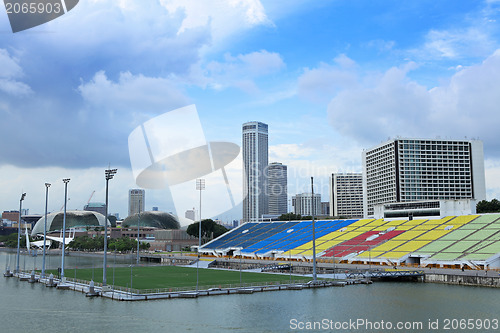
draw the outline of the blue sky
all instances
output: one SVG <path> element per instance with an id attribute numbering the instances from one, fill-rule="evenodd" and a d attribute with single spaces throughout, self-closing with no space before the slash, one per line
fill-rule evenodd
<path id="1" fill-rule="evenodd" d="M 93 200 L 104 201 L 104 170 L 109 164 L 119 169 L 110 189 L 110 211 L 127 215 L 127 190 L 135 186 L 128 155 L 127 138 L 131 131 L 145 121 L 166 112 L 192 103 L 196 104 L 207 140 L 241 143 L 241 123 L 258 120 L 269 124 L 270 160 L 289 165 L 289 194 L 306 191 L 310 174 L 315 176 L 324 201 L 328 199 L 327 178 L 331 172 L 361 171 L 361 151 L 394 136 L 460 138 L 478 138 L 484 141 L 487 195 L 491 199 L 500 195 L 500 142 L 498 133 L 500 96 L 500 1 L 299 1 L 218 0 L 210 1 L 169 0 L 86 0 L 64 16 L 39 27 L 13 34 L 4 8 L 0 9 L 0 149 L 2 156 L 0 167 L 0 210 L 17 209 L 20 191 L 28 192 L 24 205 L 33 213 L 44 211 L 44 182 L 52 182 L 49 210 L 58 210 L 62 204 L 63 192 L 62 178 L 71 177 L 69 209 L 81 209 L 95 189 Z M 147 191 L 146 207 L 173 210 L 168 189 Z M 225 218 L 240 218 L 235 214 Z"/>

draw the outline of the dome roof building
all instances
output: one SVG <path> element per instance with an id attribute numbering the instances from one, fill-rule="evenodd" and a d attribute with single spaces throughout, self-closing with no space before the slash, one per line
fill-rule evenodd
<path id="1" fill-rule="evenodd" d="M 95 227 L 100 226 L 104 227 L 105 216 L 95 211 L 66 211 L 66 230 L 73 228 Z M 57 212 L 55 213 L 51 213 L 47 215 L 47 232 L 61 231 L 63 226 L 63 212 Z M 31 234 L 33 236 L 44 233 L 45 216 L 42 216 L 37 222 L 34 227 Z M 111 227 L 109 220 L 108 221 L 108 227 Z"/>
<path id="2" fill-rule="evenodd" d="M 179 221 L 177 217 L 171 214 L 165 212 L 155 211 L 140 212 L 140 227 L 152 227 L 160 229 L 180 229 L 180 225 Z M 122 226 L 138 226 L 138 214 L 133 215 L 128 217 L 122 222 Z"/>

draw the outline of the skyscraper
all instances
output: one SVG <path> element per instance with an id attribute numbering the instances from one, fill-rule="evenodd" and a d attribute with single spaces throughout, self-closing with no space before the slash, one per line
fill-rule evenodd
<path id="1" fill-rule="evenodd" d="M 330 216 L 343 217 L 363 217 L 363 179 L 361 173 L 334 173 L 330 179 Z"/>
<path id="2" fill-rule="evenodd" d="M 268 187 L 267 167 L 268 165 L 268 125 L 260 122 L 247 122 L 242 125 L 242 136 L 243 174 L 243 221 L 246 222 L 256 220 L 264 214 L 268 213 L 269 206 L 267 193 Z"/>
<path id="3" fill-rule="evenodd" d="M 144 212 L 145 208 L 145 190 L 141 189 L 130 189 L 129 192 L 128 214 L 128 216 L 131 216 L 139 213 L 140 212 Z"/>
<path id="4" fill-rule="evenodd" d="M 268 169 L 268 183 L 269 191 L 268 189 L 269 203 L 269 214 L 276 215 L 280 215 L 288 213 L 287 200 L 287 166 L 280 163 L 275 162 L 269 164 Z"/>
<path id="5" fill-rule="evenodd" d="M 486 196 L 483 147 L 482 141 L 474 140 L 419 139 L 398 138 L 386 142 L 363 152 L 364 192 L 364 210 L 365 216 L 373 216 L 375 205 L 390 203 L 401 203 L 431 200 L 452 200 L 467 199 L 484 200 Z"/>

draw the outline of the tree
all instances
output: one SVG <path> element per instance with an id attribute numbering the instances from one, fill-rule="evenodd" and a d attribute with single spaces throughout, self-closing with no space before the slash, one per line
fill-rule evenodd
<path id="1" fill-rule="evenodd" d="M 148 250 L 150 247 L 150 243 L 148 242 L 141 242 L 139 246 L 140 248 L 140 250 Z"/>
<path id="2" fill-rule="evenodd" d="M 302 218 L 300 214 L 296 214 L 289 212 L 291 213 L 282 214 L 278 219 L 281 221 L 288 221 L 297 220 L 301 220 Z"/>
<path id="3" fill-rule="evenodd" d="M 500 201 L 495 198 L 490 201 L 484 200 L 481 201 L 477 203 L 476 208 L 476 212 L 479 213 L 491 213 L 500 212 Z"/>
<path id="4" fill-rule="evenodd" d="M 228 229 L 212 220 L 213 219 L 206 219 L 202 221 L 202 238 L 209 239 L 216 238 L 228 231 Z M 193 236 L 198 238 L 199 226 L 199 222 L 196 222 L 189 225 L 186 231 L 189 235 Z"/>

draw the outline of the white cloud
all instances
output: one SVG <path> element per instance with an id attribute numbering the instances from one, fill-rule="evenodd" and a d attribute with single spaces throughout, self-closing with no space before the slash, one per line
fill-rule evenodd
<path id="1" fill-rule="evenodd" d="M 500 96 L 498 92 L 498 77 L 500 77 L 500 50 L 499 49 L 480 64 L 463 69 L 452 76 L 448 83 L 429 89 L 410 79 L 407 74 L 415 65 L 398 68 L 394 67 L 379 75 L 369 74 L 362 77 L 363 87 L 343 90 L 331 100 L 328 109 L 331 125 L 340 132 L 367 144 L 373 144 L 397 135 L 427 137 L 442 136 L 454 138 L 477 137 L 484 141 L 486 154 L 500 150 L 497 134 L 500 123 L 498 115 L 498 105 L 500 105 Z"/>
<path id="2" fill-rule="evenodd" d="M 17 80 L 24 75 L 24 74 L 18 60 L 10 56 L 9 52 L 4 49 L 0 49 L 0 90 L 10 95 L 17 96 L 24 96 L 32 93 L 31 88 L 26 84 Z"/>
<path id="3" fill-rule="evenodd" d="M 264 8 L 259 0 L 218 0 L 208 1 L 186 0 L 161 0 L 162 5 L 171 13 L 179 11 L 184 11 L 184 18 L 181 25 L 178 30 L 179 34 L 189 29 L 209 26 L 211 31 L 214 41 L 218 42 L 245 28 L 264 24 L 268 25 L 272 24 L 266 15 Z"/>
<path id="4" fill-rule="evenodd" d="M 288 171 L 288 192 L 289 196 L 304 192 L 310 192 L 310 177 L 314 176 L 315 192 L 322 194 L 322 200 L 327 202 L 329 193 L 329 178 L 333 172 L 361 172 L 361 148 L 355 143 L 351 141 L 338 138 L 334 138 L 334 135 L 330 135 L 302 143 L 294 144 L 282 144 L 269 146 L 269 162 L 276 161 L 287 165 Z"/>
<path id="5" fill-rule="evenodd" d="M 254 79 L 274 73 L 279 71 L 285 67 L 285 63 L 278 53 L 270 52 L 264 50 L 257 52 L 253 52 L 246 54 L 240 54 L 236 56 L 227 53 L 224 58 L 224 62 L 212 61 L 206 65 L 206 69 L 207 73 L 205 77 L 206 81 L 210 82 L 211 87 L 217 89 L 222 89 L 233 86 L 237 87 L 242 90 L 251 93 L 257 92 L 258 88 Z"/>
<path id="6" fill-rule="evenodd" d="M 335 58 L 335 65 L 331 65 L 324 63 L 320 63 L 318 67 L 310 69 L 308 68 L 304 69 L 304 73 L 298 78 L 298 95 L 315 102 L 325 102 L 338 92 L 343 89 L 356 87 L 358 78 L 356 71 L 357 66 L 353 60 L 343 54 Z"/>
<path id="7" fill-rule="evenodd" d="M 90 104 L 104 110 L 114 110 L 122 112 L 155 112 L 168 111 L 171 109 L 188 104 L 189 100 L 183 93 L 170 79 L 162 78 L 148 77 L 140 74 L 135 76 L 129 72 L 121 72 L 118 79 L 115 83 L 109 79 L 104 71 L 100 71 L 96 73 L 91 81 L 81 84 L 78 89 L 85 101 Z"/>
<path id="8" fill-rule="evenodd" d="M 436 60 L 440 58 L 447 59 L 459 59 L 469 57 L 485 57 L 493 51 L 497 44 L 486 28 L 484 28 L 479 25 L 464 28 L 445 30 L 430 30 L 425 37 L 425 41 L 421 48 L 412 50 L 411 49 L 410 54 L 415 55 L 419 58 Z"/>
<path id="9" fill-rule="evenodd" d="M 377 39 L 378 40 L 373 40 L 366 43 L 366 46 L 370 48 L 374 48 L 376 49 L 380 52 L 385 52 L 393 50 L 396 44 L 396 42 L 391 40 L 387 40 Z"/>

